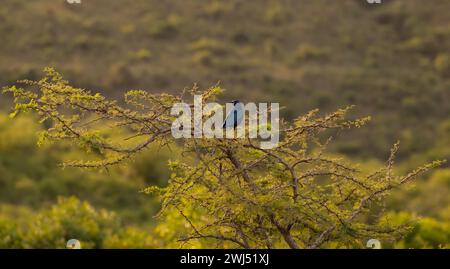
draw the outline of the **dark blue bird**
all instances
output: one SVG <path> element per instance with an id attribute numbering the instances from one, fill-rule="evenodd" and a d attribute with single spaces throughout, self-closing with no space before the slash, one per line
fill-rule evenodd
<path id="1" fill-rule="evenodd" d="M 232 100 L 233 108 L 229 113 L 226 118 L 223 124 L 223 128 L 226 129 L 231 127 L 235 128 L 242 122 L 243 118 L 243 107 L 242 102 L 241 104 L 239 100 L 234 100 L 233 102 Z"/>

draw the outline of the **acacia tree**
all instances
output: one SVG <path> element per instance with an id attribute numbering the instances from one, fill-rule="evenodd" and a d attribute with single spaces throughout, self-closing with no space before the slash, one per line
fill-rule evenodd
<path id="1" fill-rule="evenodd" d="M 281 140 L 278 146 L 272 149 L 263 149 L 255 139 L 218 139 L 196 138 L 175 141 L 171 134 L 171 125 L 175 117 L 169 113 L 174 103 L 185 102 L 195 94 L 201 94 L 204 102 L 213 101 L 222 90 L 218 87 L 213 87 L 201 92 L 195 87 L 178 95 L 156 94 L 135 90 L 126 93 L 124 106 L 108 100 L 101 94 L 70 86 L 55 70 L 47 68 L 45 77 L 38 81 L 19 81 L 20 86 L 5 87 L 4 92 L 13 93 L 15 106 L 11 116 L 20 112 L 35 111 L 48 128 L 40 134 L 40 143 L 47 141 L 69 141 L 94 153 L 95 159 L 68 161 L 61 165 L 85 168 L 107 168 L 131 159 L 154 142 L 164 147 L 179 143 L 184 148 L 182 157 L 169 163 L 172 174 L 166 187 L 149 186 L 145 191 L 159 194 L 162 201 L 160 216 L 176 211 L 189 227 L 189 232 L 180 237 L 181 246 L 194 240 L 218 243 L 222 247 L 261 248 L 286 248 L 361 247 L 362 240 L 373 237 L 381 239 L 392 240 L 402 235 L 408 228 L 408 224 L 392 225 L 388 222 L 378 221 L 384 216 L 372 213 L 371 208 L 381 204 L 392 190 L 408 183 L 421 174 L 443 163 L 438 161 L 424 165 L 403 176 L 395 175 L 393 171 L 394 158 L 398 148 L 398 143 L 393 146 L 385 167 L 369 174 L 359 171 L 357 166 L 326 153 L 329 131 L 361 126 L 370 119 L 346 120 L 347 107 L 319 118 L 315 110 L 290 122 L 281 122 Z M 106 128 L 113 128 L 115 136 L 108 136 L 102 131 Z"/>

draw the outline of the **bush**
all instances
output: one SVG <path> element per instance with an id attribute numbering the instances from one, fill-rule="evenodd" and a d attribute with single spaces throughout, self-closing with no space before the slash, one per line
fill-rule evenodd
<path id="1" fill-rule="evenodd" d="M 82 248 L 134 248 L 138 247 L 145 248 L 150 248 L 155 247 L 154 242 L 148 232 L 132 227 L 125 227 L 114 213 L 110 211 L 94 209 L 89 203 L 81 201 L 74 197 L 68 198 L 59 198 L 57 204 L 50 207 L 30 216 L 22 216 L 19 220 L 21 226 L 14 225 L 10 219 L 0 220 L 0 248 L 66 248 L 66 242 L 70 239 L 76 239 L 80 241 Z"/>
<path id="2" fill-rule="evenodd" d="M 450 77 L 450 55 L 448 54 L 440 54 L 435 58 L 434 63 L 435 69 L 444 77 Z"/>
<path id="3" fill-rule="evenodd" d="M 450 247 L 449 243 L 450 241 L 450 225 L 447 223 L 438 221 L 438 220 L 428 217 L 424 217 L 418 218 L 406 212 L 399 213 L 390 213 L 386 220 L 393 223 L 415 223 L 410 230 L 402 240 L 393 244 L 387 244 L 385 248 L 412 248 L 417 249 L 442 248 L 446 248 Z"/>
<path id="4" fill-rule="evenodd" d="M 388 223 L 378 224 L 374 221 L 382 216 L 376 215 L 369 209 L 383 206 L 383 201 L 397 188 L 407 184 L 430 169 L 442 165 L 444 161 L 435 161 L 421 166 L 402 176 L 394 175 L 393 166 L 399 143 L 393 146 L 385 166 L 370 173 L 358 170 L 358 165 L 349 163 L 328 153 L 324 149 L 330 138 L 330 133 L 353 127 L 358 128 L 364 125 L 370 117 L 347 120 L 348 107 L 319 117 L 316 109 L 290 122 L 283 122 L 281 129 L 284 137 L 276 147 L 267 148 L 256 139 L 184 139 L 182 158 L 168 163 L 171 170 L 169 184 L 163 188 L 153 185 L 146 188 L 143 192 L 157 194 L 162 201 L 160 216 L 179 219 L 189 231 L 180 232 L 178 241 L 184 244 L 201 241 L 202 246 L 210 246 L 215 241 L 224 247 L 261 248 L 327 248 L 340 247 L 347 248 L 360 246 L 363 238 L 371 236 L 381 236 L 393 240 L 402 235 L 407 224 L 401 223 L 395 226 Z M 44 120 L 51 119 L 55 125 L 42 133 L 52 141 L 71 141 L 76 145 L 93 149 L 102 158 L 64 162 L 65 167 L 92 168 L 112 167 L 131 159 L 150 145 L 168 145 L 176 142 L 171 134 L 172 121 L 176 118 L 170 113 L 170 108 L 184 98 L 186 93 L 194 95 L 200 91 L 195 87 L 178 95 L 166 94 L 155 95 L 144 91 L 130 91 L 125 94 L 126 103 L 136 109 L 124 108 L 116 102 L 107 101 L 101 94 L 70 86 L 53 68 L 46 68 L 46 78 L 35 82 L 27 81 L 26 85 L 34 85 L 39 90 L 11 87 L 4 89 L 15 96 L 15 113 L 33 110 Z M 70 199 L 68 205 L 62 209 L 55 208 L 36 220 L 38 231 L 25 241 L 40 247 L 59 244 L 73 234 L 86 241 L 88 247 L 102 247 L 102 239 L 117 233 L 118 224 L 113 215 L 103 211 L 97 212 L 88 205 Z M 223 90 L 218 87 L 212 87 L 201 92 L 205 102 L 214 101 Z M 126 129 L 134 140 L 123 142 L 121 135 Z M 83 121 L 90 114 L 89 118 L 102 119 L 93 125 Z M 113 136 L 103 134 L 106 126 L 113 130 Z M 174 228 L 166 222 L 165 230 Z M 51 114 L 42 108 L 52 109 Z M 138 237 L 141 233 L 131 232 Z"/>
<path id="5" fill-rule="evenodd" d="M 328 59 L 329 55 L 329 51 L 327 49 L 321 48 L 308 44 L 301 44 L 297 49 L 294 55 L 295 59 L 299 62 L 307 61 L 312 60 L 324 60 Z"/>
<path id="6" fill-rule="evenodd" d="M 175 15 L 170 15 L 167 19 L 158 21 L 153 24 L 152 25 L 149 30 L 149 33 L 152 37 L 164 39 L 167 38 L 172 38 L 178 33 L 181 22 L 181 18 L 179 16 Z"/>
<path id="7" fill-rule="evenodd" d="M 290 16 L 290 12 L 280 3 L 276 1 L 272 2 L 271 2 L 267 8 L 265 13 L 265 17 L 264 17 L 267 22 L 274 25 L 278 25 L 285 22 L 289 20 Z"/>

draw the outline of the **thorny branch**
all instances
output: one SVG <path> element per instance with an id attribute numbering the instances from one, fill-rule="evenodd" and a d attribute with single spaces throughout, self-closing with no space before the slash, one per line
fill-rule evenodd
<path id="1" fill-rule="evenodd" d="M 384 234 L 389 238 L 397 237 L 400 230 L 397 226 L 388 227 L 379 223 L 368 224 L 364 216 L 370 213 L 369 207 L 387 196 L 391 190 L 406 184 L 430 169 L 443 163 L 439 161 L 424 165 L 404 176 L 395 176 L 393 169 L 394 159 L 399 147 L 398 142 L 394 145 L 385 167 L 366 176 L 353 166 L 325 152 L 326 147 L 318 141 L 328 136 L 327 131 L 362 126 L 369 119 L 345 120 L 349 107 L 318 118 L 316 110 L 283 125 L 281 130 L 282 138 L 277 148 L 263 150 L 256 139 L 207 139 L 203 138 L 175 141 L 170 135 L 171 124 L 174 119 L 169 110 L 175 104 L 195 94 L 201 93 L 205 102 L 214 100 L 221 91 L 218 85 L 202 92 L 195 87 L 177 96 L 166 94 L 152 94 L 140 90 L 126 92 L 124 105 L 108 100 L 100 94 L 93 94 L 87 90 L 71 87 L 54 69 L 46 69 L 46 77 L 38 81 L 20 81 L 24 88 L 13 86 L 3 90 L 13 94 L 15 105 L 12 116 L 22 112 L 35 111 L 40 117 L 41 122 L 50 122 L 49 127 L 41 135 L 41 140 L 60 141 L 69 141 L 91 152 L 97 152 L 98 159 L 93 161 L 77 161 L 67 162 L 62 165 L 90 168 L 110 166 L 125 162 L 154 143 L 165 145 L 184 145 L 184 156 L 171 164 L 172 175 L 166 188 L 151 187 L 149 192 L 156 189 L 162 199 L 161 216 L 172 210 L 177 211 L 191 229 L 179 242 L 211 240 L 232 244 L 228 247 L 257 248 L 322 248 L 334 240 L 345 239 L 349 247 L 358 245 L 359 239 L 375 234 Z M 104 126 L 110 126 L 110 133 L 103 133 Z"/>

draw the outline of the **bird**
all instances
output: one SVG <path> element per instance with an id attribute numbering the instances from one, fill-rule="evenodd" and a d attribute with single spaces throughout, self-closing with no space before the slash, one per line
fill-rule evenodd
<path id="1" fill-rule="evenodd" d="M 235 128 L 242 122 L 244 114 L 243 113 L 243 107 L 242 103 L 238 100 L 235 100 L 231 102 L 233 104 L 233 108 L 229 113 L 226 118 L 223 124 L 223 129 L 227 129 L 231 127 Z"/>

